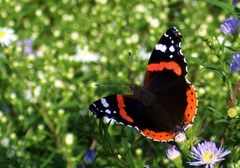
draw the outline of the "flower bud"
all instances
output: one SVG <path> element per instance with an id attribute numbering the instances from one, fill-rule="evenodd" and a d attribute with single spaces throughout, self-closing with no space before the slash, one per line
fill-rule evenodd
<path id="1" fill-rule="evenodd" d="M 235 118 L 237 116 L 237 112 L 236 108 L 229 108 L 227 112 L 228 116 L 231 118 Z"/>
<path id="2" fill-rule="evenodd" d="M 170 160 L 174 160 L 178 158 L 180 156 L 180 152 L 179 151 L 176 147 L 175 145 L 171 147 L 167 149 L 166 148 L 166 152 L 165 150 L 167 156 Z"/>
<path id="3" fill-rule="evenodd" d="M 179 143 L 180 143 L 186 140 L 186 134 L 184 132 L 180 132 L 175 138 L 175 141 Z"/>

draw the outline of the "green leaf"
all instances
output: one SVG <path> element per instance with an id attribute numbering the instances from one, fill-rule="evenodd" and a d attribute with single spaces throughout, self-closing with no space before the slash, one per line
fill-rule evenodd
<path id="1" fill-rule="evenodd" d="M 229 121 L 225 119 L 221 119 L 219 120 L 218 120 L 214 122 L 215 124 L 220 123 L 227 123 Z"/>

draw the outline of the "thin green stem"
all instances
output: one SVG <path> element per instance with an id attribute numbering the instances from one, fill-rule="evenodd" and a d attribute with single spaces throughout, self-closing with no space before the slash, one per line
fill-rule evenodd
<path id="1" fill-rule="evenodd" d="M 239 80 L 234 92 L 234 95 L 231 100 L 230 104 L 230 108 L 234 107 L 235 102 L 237 98 L 240 88 L 240 80 Z M 222 146 L 225 142 L 226 136 L 226 132 L 231 120 L 230 116 L 229 118 L 228 116 L 227 123 L 224 128 L 223 134 L 221 140 L 221 141 Z"/>

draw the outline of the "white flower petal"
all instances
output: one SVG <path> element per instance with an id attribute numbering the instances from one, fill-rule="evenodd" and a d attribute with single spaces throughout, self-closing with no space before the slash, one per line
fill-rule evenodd
<path id="1" fill-rule="evenodd" d="M 9 28 L 3 27 L 2 29 L 0 26 L 0 44 L 3 46 L 9 46 L 11 43 L 12 42 L 16 40 L 17 38 L 15 34 L 14 35 L 14 30 Z"/>

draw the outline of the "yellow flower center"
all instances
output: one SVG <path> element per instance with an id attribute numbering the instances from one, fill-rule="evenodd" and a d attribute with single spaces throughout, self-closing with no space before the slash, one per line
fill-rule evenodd
<path id="1" fill-rule="evenodd" d="M 4 31 L 0 31 L 0 38 L 1 38 L 5 37 L 6 33 Z"/>
<path id="2" fill-rule="evenodd" d="M 214 153 L 209 151 L 210 152 L 207 152 L 202 155 L 203 161 L 207 163 L 211 163 L 215 158 L 215 157 Z"/>

